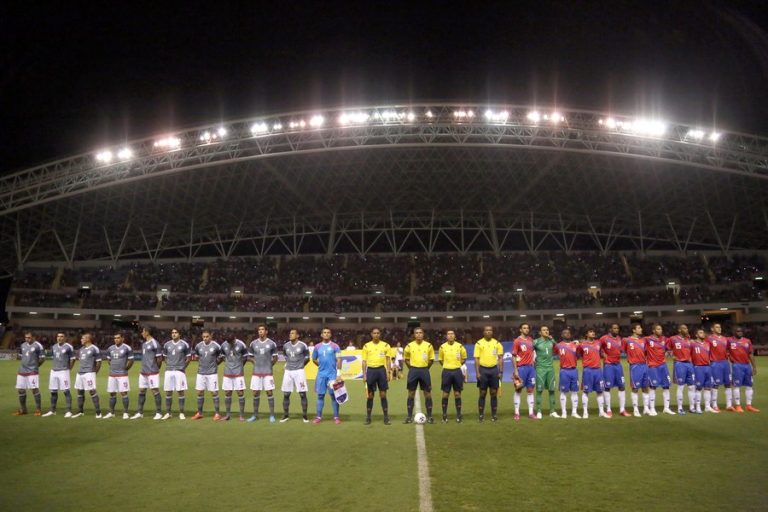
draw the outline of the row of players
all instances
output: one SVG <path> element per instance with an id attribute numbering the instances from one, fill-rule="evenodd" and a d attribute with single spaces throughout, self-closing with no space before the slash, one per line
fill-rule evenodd
<path id="1" fill-rule="evenodd" d="M 512 345 L 515 420 L 519 420 L 522 391 L 527 390 L 529 417 L 540 420 L 542 391 L 548 390 L 551 417 L 567 418 L 567 393 L 571 394 L 572 418 L 588 417 L 589 393 L 596 393 L 600 417 L 611 417 L 611 388 L 618 387 L 619 413 L 627 417 L 624 372 L 620 357 L 625 353 L 629 362 L 633 415 L 640 416 L 638 392 L 643 391 L 643 413 L 655 417 L 655 388 L 662 387 L 665 414 L 675 414 L 670 407 L 669 388 L 672 382 L 666 363 L 666 352 L 673 353 L 678 413 L 684 415 L 683 388 L 688 385 L 689 412 L 717 412 L 717 388 L 724 385 L 727 409 L 741 413 L 740 387 L 746 388 L 746 409 L 754 413 L 752 379 L 756 371 L 751 342 L 738 327 L 731 338 L 723 336 L 720 324 L 713 324 L 710 335 L 698 328 L 692 340 L 686 325 L 679 325 L 678 334 L 666 339 L 659 324 L 654 325 L 652 334 L 644 338 L 641 324 L 633 324 L 631 337 L 620 338 L 618 324 L 613 324 L 608 333 L 597 340 L 594 329 L 587 329 L 582 340 L 573 340 L 569 328 L 561 333 L 561 342 L 555 342 L 546 326 L 540 327 L 540 338 L 532 339 L 530 324 L 524 323 Z M 247 360 L 254 364 L 250 386 L 253 393 L 253 414 L 247 421 L 257 421 L 262 390 L 266 392 L 271 422 L 275 422 L 273 367 L 277 360 L 277 345 L 267 337 L 267 326 L 260 325 L 250 347 L 237 338 L 219 345 L 207 330 L 202 333 L 203 340 L 192 349 L 175 328 L 162 348 L 146 327 L 143 332 L 138 411 L 132 416 L 128 414 L 130 386 L 127 373 L 133 364 L 133 352 L 119 332 L 106 352 L 109 363 L 108 392 L 110 396 L 109 412 L 103 418 L 114 418 L 118 394 L 122 396 L 123 419 L 142 419 L 147 391 L 152 390 L 156 411 L 154 419 L 170 419 L 173 391 L 178 395 L 180 419 L 184 419 L 186 368 L 193 357 L 199 361 L 196 385 L 198 410 L 193 419 L 203 419 L 204 393 L 209 390 L 214 400 L 215 421 L 231 419 L 232 392 L 237 393 L 241 420 L 245 421 L 244 366 Z M 27 332 L 19 355 L 21 363 L 17 378 L 20 408 L 14 415 L 27 414 L 26 393 L 31 388 L 36 403 L 36 415 L 55 416 L 60 389 L 66 398 L 66 417 L 82 417 L 86 390 L 90 393 L 98 417 L 102 418 L 95 378 L 101 366 L 101 353 L 88 334 L 83 334 L 75 385 L 78 395 L 78 411 L 71 413 L 70 374 L 77 356 L 61 332 L 52 348 L 53 364 L 50 376 L 51 410 L 42 415 L 38 371 L 45 358 L 43 347 Z M 286 363 L 283 381 L 283 421 L 287 421 L 292 391 L 300 394 L 303 420 L 308 423 L 305 366 L 310 360 L 319 366 L 316 382 L 317 414 L 313 422 L 321 422 L 326 392 L 339 376 L 341 365 L 338 345 L 331 341 L 331 330 L 321 330 L 322 341 L 313 350 L 300 340 L 298 330 L 292 329 L 284 349 Z M 478 404 L 479 420 L 483 422 L 486 398 L 490 391 L 492 421 L 497 419 L 499 387 L 503 376 L 503 347 L 493 336 L 493 327 L 487 326 L 473 349 L 479 395 Z M 379 391 L 385 424 L 390 424 L 386 395 L 392 375 L 394 350 L 380 337 L 380 329 L 373 329 L 370 340 L 363 348 L 363 369 L 367 398 L 366 424 L 370 423 L 375 391 Z M 424 394 L 428 421 L 433 424 L 430 369 L 436 359 L 433 346 L 424 340 L 424 331 L 418 327 L 402 355 L 409 370 L 406 424 L 412 421 L 416 390 L 420 388 Z M 461 394 L 465 380 L 466 348 L 455 339 L 455 331 L 449 330 L 436 358 L 443 367 L 441 379 L 443 422 L 447 421 L 448 398 L 453 391 L 458 421 L 462 422 Z M 553 359 L 556 353 L 561 361 L 559 379 L 561 414 L 555 411 L 555 379 Z M 218 364 L 224 363 L 225 415 L 220 414 Z M 164 363 L 165 414 L 162 410 L 159 386 L 160 366 Z M 335 424 L 340 423 L 337 400 L 331 400 Z M 579 386 L 577 359 L 582 358 L 582 378 Z M 582 398 L 583 415 L 578 414 L 579 390 Z"/>

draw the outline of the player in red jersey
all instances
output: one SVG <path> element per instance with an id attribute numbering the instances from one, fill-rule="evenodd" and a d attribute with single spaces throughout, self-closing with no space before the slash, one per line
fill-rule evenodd
<path id="1" fill-rule="evenodd" d="M 731 382 L 732 378 L 730 365 L 727 352 L 728 344 L 728 340 L 722 333 L 722 327 L 720 323 L 714 323 L 711 327 L 711 331 L 706 340 L 710 347 L 710 353 L 713 385 L 710 406 L 715 410 L 719 411 L 718 404 L 718 390 L 720 385 L 725 386 L 726 406 L 728 410 L 733 409 L 732 402 Z"/>
<path id="2" fill-rule="evenodd" d="M 603 375 L 604 385 L 604 397 L 605 411 L 608 417 L 612 417 L 611 404 L 611 388 L 615 387 L 618 389 L 619 405 L 619 414 L 622 416 L 631 416 L 625 411 L 626 399 L 624 369 L 621 360 L 621 355 L 623 350 L 619 324 L 615 323 L 610 326 L 609 333 L 602 336 L 599 340 L 604 357 Z"/>
<path id="3" fill-rule="evenodd" d="M 633 416 L 637 417 L 641 416 L 638 404 L 638 389 L 642 389 L 643 395 L 643 414 L 650 415 L 649 404 L 649 384 L 650 384 L 646 359 L 646 344 L 645 340 L 642 336 L 643 329 L 641 324 L 635 322 L 632 326 L 632 335 L 622 340 L 624 352 L 627 354 L 627 359 L 630 366 L 630 373 L 631 395 L 633 407 Z"/>
<path id="4" fill-rule="evenodd" d="M 565 328 L 561 334 L 561 340 L 555 347 L 559 356 L 560 366 L 559 385 L 562 414 L 560 418 L 567 419 L 566 404 L 566 393 L 571 392 L 572 418 L 580 418 L 578 411 L 578 392 L 579 388 L 578 383 L 577 360 L 578 356 L 577 352 L 579 343 L 572 340 L 570 329 Z"/>
<path id="5" fill-rule="evenodd" d="M 696 329 L 696 337 L 692 344 L 692 360 L 694 367 L 694 372 L 696 387 L 696 393 L 695 414 L 701 414 L 701 405 L 704 404 L 705 412 L 710 412 L 715 413 L 720 412 L 711 408 L 711 396 L 712 380 L 710 352 L 710 347 L 706 340 L 706 334 L 703 328 Z"/>
<path id="6" fill-rule="evenodd" d="M 694 369 L 691 358 L 692 344 L 687 325 L 681 323 L 678 327 L 678 334 L 668 339 L 668 348 L 672 353 L 674 359 L 673 368 L 673 377 L 676 383 L 677 414 L 681 415 L 685 415 L 683 388 L 687 385 L 688 389 L 689 405 L 690 411 L 694 413 L 696 395 Z"/>
<path id="7" fill-rule="evenodd" d="M 662 393 L 664 405 L 663 412 L 670 415 L 676 414 L 670 409 L 670 393 L 669 388 L 671 384 L 671 380 L 666 362 L 667 339 L 663 334 L 663 329 L 661 325 L 657 323 L 652 326 L 652 334 L 646 338 L 646 356 L 647 360 L 650 385 L 649 405 L 651 417 L 657 415 L 655 407 L 656 391 L 656 387 L 662 387 Z"/>
<path id="8" fill-rule="evenodd" d="M 603 374 L 601 366 L 601 346 L 599 341 L 595 339 L 595 330 L 592 328 L 588 328 L 583 339 L 577 349 L 577 354 L 582 358 L 582 401 L 583 409 L 582 418 L 586 419 L 589 417 L 588 408 L 589 393 L 594 391 L 597 395 L 597 400 L 599 416 L 608 418 L 609 417 L 604 411 L 603 382 Z"/>
<path id="9" fill-rule="evenodd" d="M 534 410 L 534 392 L 536 384 L 536 374 L 534 366 L 534 350 L 533 339 L 530 335 L 530 325 L 524 322 L 520 327 L 520 335 L 514 340 L 512 349 L 514 374 L 513 377 L 520 379 L 527 391 L 527 399 L 529 418 L 534 419 L 538 419 Z M 515 420 L 520 420 L 520 415 L 521 391 L 516 389 L 514 396 Z"/>
<path id="10" fill-rule="evenodd" d="M 741 386 L 745 388 L 746 402 L 746 411 L 757 413 L 761 411 L 752 405 L 753 393 L 753 375 L 757 375 L 757 369 L 753 353 L 752 341 L 745 337 L 742 327 L 735 328 L 735 336 L 729 340 L 728 351 L 729 357 L 733 365 L 733 385 L 732 390 L 735 407 L 733 408 L 734 412 L 742 412 L 740 390 Z"/>

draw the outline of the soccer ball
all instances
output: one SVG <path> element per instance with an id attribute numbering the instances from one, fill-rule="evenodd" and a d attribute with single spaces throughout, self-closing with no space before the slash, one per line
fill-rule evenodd
<path id="1" fill-rule="evenodd" d="M 414 416 L 414 422 L 417 424 L 422 424 L 426 423 L 427 418 L 426 418 L 425 414 L 421 413 L 416 413 Z"/>

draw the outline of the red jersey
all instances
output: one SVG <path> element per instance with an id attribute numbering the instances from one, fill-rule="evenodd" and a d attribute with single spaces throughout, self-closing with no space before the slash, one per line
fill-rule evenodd
<path id="1" fill-rule="evenodd" d="M 710 365 L 710 348 L 709 344 L 705 341 L 701 342 L 701 341 L 694 340 L 691 344 L 692 350 L 692 361 L 695 366 L 706 366 Z"/>
<path id="2" fill-rule="evenodd" d="M 712 335 L 707 336 L 706 341 L 710 346 L 710 355 L 711 361 L 727 361 L 727 352 L 728 340 L 725 336 L 712 334 Z"/>
<path id="3" fill-rule="evenodd" d="M 574 341 L 569 342 L 565 341 L 561 341 L 556 346 L 559 355 L 560 363 L 560 368 L 565 369 L 574 369 L 577 367 L 578 347 L 578 343 Z"/>
<path id="4" fill-rule="evenodd" d="M 750 362 L 749 356 L 753 353 L 752 341 L 744 337 L 738 339 L 732 338 L 728 340 L 728 352 L 731 362 L 742 364 L 749 364 Z"/>
<path id="5" fill-rule="evenodd" d="M 605 364 L 616 364 L 621 362 L 622 344 L 621 338 L 619 336 L 613 337 L 610 333 L 602 336 L 599 340 L 605 359 Z"/>
<path id="6" fill-rule="evenodd" d="M 622 340 L 623 349 L 626 353 L 629 364 L 646 364 L 646 344 L 644 338 L 627 337 Z"/>
<path id="7" fill-rule="evenodd" d="M 601 366 L 601 345 L 599 340 L 594 340 L 592 341 L 582 341 L 577 348 L 577 353 L 582 359 L 584 368 L 594 368 L 599 369 Z"/>
<path id="8" fill-rule="evenodd" d="M 671 351 L 676 362 L 691 362 L 692 339 L 688 338 L 685 338 L 679 335 L 677 335 L 668 339 L 667 344 L 667 348 Z"/>
<path id="9" fill-rule="evenodd" d="M 653 335 L 652 335 L 645 338 L 646 342 L 646 357 L 649 367 L 658 367 L 666 364 L 665 358 L 667 347 L 667 338 L 663 336 L 659 338 Z"/>
<path id="10" fill-rule="evenodd" d="M 532 365 L 534 362 L 533 337 L 526 337 L 520 336 L 514 340 L 513 344 L 512 353 L 515 357 L 515 361 L 518 366 Z"/>

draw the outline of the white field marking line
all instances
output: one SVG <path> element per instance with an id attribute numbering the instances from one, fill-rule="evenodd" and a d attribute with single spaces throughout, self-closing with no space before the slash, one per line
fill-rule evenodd
<path id="1" fill-rule="evenodd" d="M 433 512 L 433 507 L 431 489 L 431 485 L 429 469 L 429 465 L 427 457 L 426 446 L 422 424 L 416 424 L 416 440 L 418 469 L 419 491 L 419 512 Z M 415 397 L 415 413 L 421 413 L 421 389 Z"/>

